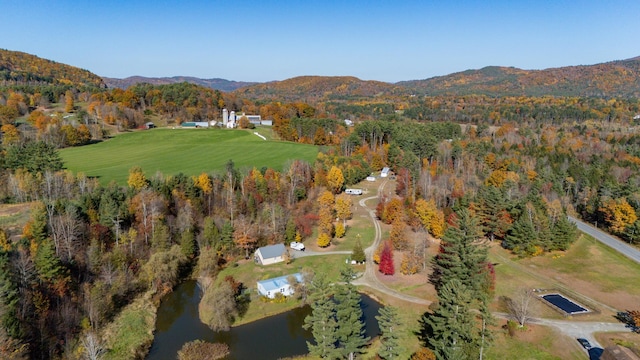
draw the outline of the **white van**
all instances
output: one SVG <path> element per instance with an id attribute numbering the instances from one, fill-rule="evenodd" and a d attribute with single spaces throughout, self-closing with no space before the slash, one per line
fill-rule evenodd
<path id="1" fill-rule="evenodd" d="M 346 194 L 357 195 L 361 195 L 363 193 L 362 189 L 346 189 L 345 192 Z"/>

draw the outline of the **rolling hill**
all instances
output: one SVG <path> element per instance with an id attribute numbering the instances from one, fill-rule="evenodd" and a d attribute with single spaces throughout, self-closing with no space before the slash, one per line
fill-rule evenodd
<path id="1" fill-rule="evenodd" d="M 236 90 L 240 88 L 259 84 L 256 82 L 243 82 L 227 80 L 218 78 L 208 79 L 204 79 L 193 77 L 184 76 L 164 77 L 154 77 L 132 76 L 123 79 L 103 77 L 104 81 L 109 88 L 118 88 L 125 89 L 133 85 L 140 83 L 147 83 L 155 85 L 162 85 L 186 82 L 222 91 L 229 92 Z"/>
<path id="2" fill-rule="evenodd" d="M 240 96 L 252 99 L 290 101 L 304 101 L 312 103 L 320 101 L 353 100 L 370 99 L 387 95 L 399 95 L 405 91 L 392 84 L 378 81 L 364 81 L 355 77 L 341 76 L 301 76 L 285 80 L 259 84 L 234 91 Z"/>
<path id="3" fill-rule="evenodd" d="M 640 97 L 640 56 L 634 58 L 592 65 L 573 66 L 538 70 L 524 70 L 511 67 L 503 67 L 491 66 L 476 70 L 470 70 L 423 80 L 406 81 L 395 84 L 409 90 L 414 94 L 429 95 L 438 95 L 445 94 L 456 95 L 479 94 L 495 96 L 539 96 L 544 95 L 565 96 L 600 97 Z"/>
<path id="4" fill-rule="evenodd" d="M 87 70 L 45 59 L 40 58 L 36 56 L 22 52 L 0 49 L 0 83 L 6 85 L 44 85 L 42 84 L 85 86 L 94 87 L 107 88 L 101 77 L 94 74 Z"/>
<path id="5" fill-rule="evenodd" d="M 60 152 L 66 168 L 74 172 L 82 172 L 91 177 L 97 177 L 104 185 L 113 180 L 120 184 L 126 184 L 129 169 L 136 165 L 141 167 L 149 178 L 160 172 L 167 176 L 182 173 L 188 176 L 197 175 L 203 172 L 221 171 L 229 160 L 233 160 L 237 168 L 242 169 L 260 168 L 264 166 L 279 170 L 283 169 L 289 160 L 300 159 L 311 162 L 317 157 L 318 148 L 312 145 L 275 141 L 266 141 L 249 131 L 239 130 L 205 129 L 155 129 L 153 130 L 124 133 L 102 142 L 88 146 L 64 148 Z"/>

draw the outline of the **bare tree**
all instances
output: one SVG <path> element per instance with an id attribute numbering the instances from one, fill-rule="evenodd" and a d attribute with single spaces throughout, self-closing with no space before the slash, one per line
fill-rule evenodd
<path id="1" fill-rule="evenodd" d="M 514 298 L 507 298 L 506 301 L 509 312 L 512 317 L 519 323 L 520 327 L 525 326 L 526 322 L 531 319 L 535 307 L 532 301 L 535 299 L 535 295 L 532 289 L 522 288 L 517 291 L 517 292 Z"/>
<path id="2" fill-rule="evenodd" d="M 84 358 L 88 360 L 98 360 L 103 358 L 103 354 L 105 353 L 105 349 L 97 335 L 92 332 L 88 332 L 82 339 L 82 345 L 85 350 Z"/>

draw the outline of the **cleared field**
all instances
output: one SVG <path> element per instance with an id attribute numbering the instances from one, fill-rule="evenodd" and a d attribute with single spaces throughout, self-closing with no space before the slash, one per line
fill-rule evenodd
<path id="1" fill-rule="evenodd" d="M 217 129 L 155 129 L 151 130 L 121 134 L 111 139 L 92 145 L 64 149 L 60 152 L 66 168 L 74 172 L 82 172 L 91 177 L 98 177 L 103 185 L 113 180 L 120 184 L 126 183 L 129 169 L 134 166 L 140 166 L 149 178 L 159 172 L 167 175 L 181 173 L 188 175 L 196 175 L 205 172 L 209 173 L 224 169 L 226 163 L 232 159 L 237 169 L 269 167 L 280 171 L 289 160 L 300 159 L 312 162 L 318 153 L 317 146 L 283 142 L 266 141 L 248 131 Z"/>

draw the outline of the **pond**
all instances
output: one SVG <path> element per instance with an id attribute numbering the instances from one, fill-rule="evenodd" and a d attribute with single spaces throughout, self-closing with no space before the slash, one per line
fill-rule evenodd
<path id="1" fill-rule="evenodd" d="M 198 305 L 200 298 L 199 290 L 195 281 L 187 281 L 176 288 L 174 292 L 166 296 L 158 309 L 155 338 L 147 358 L 149 360 L 177 360 L 177 352 L 187 342 L 199 339 L 210 342 L 220 342 L 225 343 L 231 348 L 231 354 L 228 359 L 238 360 L 247 359 L 275 359 L 305 354 L 308 352 L 306 341 L 312 341 L 312 336 L 310 332 L 303 329 L 304 319 L 311 311 L 309 306 L 298 308 L 248 324 L 236 327 L 226 332 L 215 332 L 199 321 L 198 313 Z M 381 305 L 366 295 L 361 296 L 361 306 L 363 310 L 367 336 L 372 337 L 378 335 L 379 329 L 375 318 Z"/>

